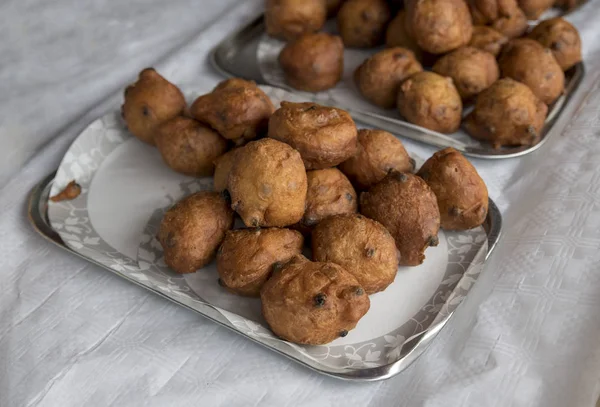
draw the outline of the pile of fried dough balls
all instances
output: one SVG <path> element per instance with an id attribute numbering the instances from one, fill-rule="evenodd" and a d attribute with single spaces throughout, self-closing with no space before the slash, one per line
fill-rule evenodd
<path id="1" fill-rule="evenodd" d="M 181 173 L 197 176 L 214 176 L 214 191 L 203 191 L 184 198 L 165 213 L 157 237 L 164 250 L 165 263 L 177 273 L 195 273 L 215 258 L 222 289 L 243 296 L 260 297 L 264 317 L 275 334 L 288 341 L 304 344 L 324 344 L 346 335 L 369 310 L 369 295 L 386 289 L 394 280 L 399 266 L 417 266 L 424 261 L 426 248 L 438 245 L 438 229 L 463 230 L 480 226 L 487 216 L 488 194 L 486 186 L 472 165 L 457 151 L 450 148 L 437 152 L 416 172 L 415 163 L 397 138 L 382 130 L 358 129 L 349 114 L 343 110 L 311 103 L 282 102 L 277 110 L 268 97 L 255 83 L 239 79 L 229 79 L 217 85 L 213 91 L 196 99 L 188 111 L 180 90 L 152 69 L 144 69 L 136 83 L 127 88 L 123 108 L 124 119 L 131 133 L 143 141 L 156 145 L 168 166 Z M 301 255 L 309 239 L 312 247 L 312 260 Z M 234 229 L 234 219 L 237 214 L 245 227 Z"/>
<path id="2" fill-rule="evenodd" d="M 456 132 L 462 124 L 470 135 L 495 147 L 535 144 L 539 139 L 548 108 L 565 90 L 565 72 L 581 61 L 581 42 L 577 29 L 561 17 L 545 20 L 528 33 L 528 18 L 535 18 L 554 5 L 566 8 L 577 6 L 573 1 L 556 4 L 554 0 L 404 0 L 404 8 L 397 7 L 395 2 L 380 0 L 310 0 L 266 0 L 265 20 L 267 33 L 287 42 L 278 56 L 287 84 L 300 91 L 319 92 L 335 87 L 342 79 L 344 68 L 344 48 L 374 48 L 385 45 L 365 60 L 354 72 L 354 81 L 360 94 L 373 104 L 386 109 L 396 108 L 406 121 L 434 131 L 448 134 Z M 320 31 L 328 16 L 337 19 L 337 35 Z M 463 121 L 463 107 L 474 104 L 474 112 Z"/>

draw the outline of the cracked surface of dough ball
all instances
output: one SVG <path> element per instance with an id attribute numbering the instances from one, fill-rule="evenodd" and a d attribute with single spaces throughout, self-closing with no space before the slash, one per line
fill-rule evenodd
<path id="1" fill-rule="evenodd" d="M 571 24 L 562 18 L 558 17 L 542 21 L 532 31 L 528 36 L 537 41 L 543 46 L 550 49 L 557 62 L 564 71 L 568 70 L 582 60 L 581 49 L 581 40 L 577 29 Z"/>
<path id="2" fill-rule="evenodd" d="M 443 76 L 452 78 L 454 84 L 459 94 L 463 100 L 469 100 L 493 84 L 499 77 L 499 67 L 493 54 L 471 47 L 462 47 L 444 56 L 437 61 L 433 67 L 433 71 Z"/>
<path id="3" fill-rule="evenodd" d="M 396 101 L 399 88 L 403 80 L 415 73 L 423 70 L 421 64 L 417 61 L 413 52 L 407 49 L 399 47 L 385 49 L 379 52 L 366 59 L 356 70 L 354 74 L 354 78 L 359 90 L 364 97 L 376 105 L 381 107 L 390 109 L 396 107 Z"/>
<path id="4" fill-rule="evenodd" d="M 229 175 L 233 166 L 234 165 L 239 148 L 237 148 L 227 152 L 216 159 L 214 163 L 215 167 L 213 179 L 213 187 L 215 191 L 220 192 L 225 191 L 228 187 L 228 183 Z"/>
<path id="5" fill-rule="evenodd" d="M 469 4 L 474 24 L 479 25 L 491 25 L 492 28 L 509 38 L 514 38 L 519 37 L 527 31 L 528 25 L 527 17 L 518 5 L 516 0 L 469 0 Z"/>
<path id="6" fill-rule="evenodd" d="M 539 140 L 548 109 L 547 105 L 540 101 L 526 85 L 509 78 L 499 80 L 478 96 L 474 109 L 466 118 L 464 125 L 469 134 L 477 139 L 490 142 L 496 148 L 503 146 L 534 145 Z"/>
<path id="7" fill-rule="evenodd" d="M 268 227 L 272 226 L 283 227 L 299 222 L 303 217 L 305 208 L 307 191 L 307 178 L 305 168 L 299 153 L 287 144 L 268 138 L 250 142 L 237 153 L 235 162 L 231 170 L 228 181 L 228 189 L 232 202 L 232 207 L 240 216 L 247 227 Z"/>
<path id="8" fill-rule="evenodd" d="M 401 9 L 388 26 L 386 32 L 386 47 L 402 47 L 412 51 L 417 59 L 420 60 L 422 56 L 422 50 L 411 36 L 408 30 L 406 18 L 406 11 Z"/>
<path id="9" fill-rule="evenodd" d="M 406 5 L 408 33 L 416 42 L 420 48 L 434 54 L 440 54 L 445 53 L 465 45 L 470 41 L 472 34 L 472 22 L 467 3 L 463 0 L 407 0 Z"/>
<path id="10" fill-rule="evenodd" d="M 387 25 L 391 18 L 391 12 L 389 7 L 385 0 L 347 0 L 342 6 L 337 15 L 337 26 L 344 43 L 347 47 L 364 48 L 371 48 L 383 44 L 385 36 Z"/>
<path id="11" fill-rule="evenodd" d="M 354 276 L 335 263 L 312 262 L 302 256 L 296 256 L 287 263 L 266 282 L 261 290 L 262 312 L 265 319 L 274 333 L 283 339 L 294 343 L 316 345 L 328 343 L 339 337 L 345 337 L 367 312 L 370 306 L 369 297 Z"/>
<path id="12" fill-rule="evenodd" d="M 209 263 L 213 258 L 226 233 L 233 225 L 233 212 L 229 207 L 229 203 L 220 193 L 205 191 L 200 191 L 181 200 L 165 213 L 157 237 L 164 251 L 164 261 L 171 269 L 180 274 L 193 273 Z"/>
<path id="13" fill-rule="evenodd" d="M 407 172 L 412 172 L 415 166 L 415 162 L 408 154 L 401 141 L 391 134 L 383 130 L 371 129 L 361 129 L 358 133 L 358 150 L 355 155 L 339 165 L 340 169 L 359 190 L 366 190 L 383 179 L 390 171 Z"/>
<path id="14" fill-rule="evenodd" d="M 565 85 L 565 76 L 560 66 L 554 57 L 550 49 L 544 48 L 541 44 L 534 40 L 525 38 L 513 40 L 505 46 L 499 60 L 499 65 L 503 76 L 511 78 L 523 83 L 529 87 L 538 98 L 548 105 L 551 104 L 563 93 Z"/>
<path id="15" fill-rule="evenodd" d="M 227 142 L 217 132 L 193 119 L 179 116 L 160 125 L 157 130 L 155 136 L 156 145 L 165 163 L 174 170 L 180 173 L 193 176 L 211 176 L 214 171 L 214 161 L 227 150 Z"/>
<path id="16" fill-rule="evenodd" d="M 473 34 L 471 40 L 468 45 L 471 47 L 477 48 L 490 53 L 496 57 L 499 55 L 502 48 L 508 41 L 508 37 L 494 29 L 487 26 L 473 26 Z"/>
<path id="17" fill-rule="evenodd" d="M 396 245 L 401 254 L 400 265 L 407 266 L 416 266 L 422 263 L 425 258 L 425 251 L 428 247 L 439 245 L 438 234 L 440 223 L 440 214 L 434 193 L 424 180 L 412 174 L 396 172 L 392 172 L 380 182 L 361 194 L 360 199 L 360 213 L 382 224 L 395 239 Z"/>
<path id="18" fill-rule="evenodd" d="M 519 0 L 518 2 L 519 6 L 524 12 L 528 19 L 535 20 L 539 18 L 542 14 L 554 5 L 555 0 Z"/>
<path id="19" fill-rule="evenodd" d="M 258 228 L 254 229 L 241 229 L 228 231 L 217 253 L 216 265 L 220 278 L 220 284 L 237 295 L 256 297 L 260 296 L 260 290 L 272 273 L 273 268 L 297 255 L 301 254 L 304 239 L 300 233 L 289 229 L 272 228 L 264 229 Z"/>
<path id="20" fill-rule="evenodd" d="M 267 35 L 284 40 L 293 40 L 304 34 L 319 31 L 323 26 L 327 17 L 327 8 L 324 0 L 266 0 L 265 11 L 265 24 Z"/>
<path id="21" fill-rule="evenodd" d="M 306 34 L 289 43 L 284 47 L 279 55 L 279 62 L 284 73 L 286 82 L 295 89 L 311 92 L 319 92 L 333 87 L 341 80 L 343 73 L 344 46 L 340 37 L 321 32 L 322 33 Z"/>
<path id="22" fill-rule="evenodd" d="M 211 93 L 201 96 L 195 100 L 190 109 L 193 117 L 200 122 L 208 124 L 223 137 L 233 141 L 239 145 L 256 138 L 266 132 L 269 118 L 275 109 L 269 97 L 253 82 L 235 78 L 221 82 Z"/>
<path id="23" fill-rule="evenodd" d="M 450 147 L 437 152 L 424 163 L 417 175 L 424 179 L 436 196 L 441 218 L 441 228 L 448 230 L 465 230 L 474 228 L 481 225 L 486 219 L 488 208 L 488 191 L 484 182 L 472 164 L 458 151 Z"/>
<path id="24" fill-rule="evenodd" d="M 148 68 L 141 71 L 137 82 L 127 87 L 124 93 L 124 102 L 121 108 L 122 115 L 130 132 L 139 139 L 154 146 L 154 135 L 158 126 L 166 121 L 182 114 L 186 106 L 184 96 L 176 86 L 165 79 L 152 68 Z"/>
<path id="25" fill-rule="evenodd" d="M 358 214 L 335 215 L 319 223 L 312 234 L 312 248 L 314 260 L 321 262 L 331 262 L 339 265 L 354 276 L 365 290 L 367 294 L 371 294 L 382 291 L 394 281 L 397 271 L 400 255 L 396 247 L 394 239 L 384 226 L 377 222 Z"/>
<path id="26" fill-rule="evenodd" d="M 435 73 L 425 71 L 414 74 L 403 82 L 398 93 L 397 106 L 401 115 L 409 122 L 442 133 L 453 133 L 459 129 L 462 115 L 462 100 L 451 78 L 444 77 Z"/>
<path id="27" fill-rule="evenodd" d="M 268 136 L 288 144 L 299 151 L 307 169 L 321 169 L 335 166 L 355 154 L 357 147 L 357 129 L 351 117 L 346 111 L 336 108 L 319 105 L 311 102 L 303 103 L 284 102 L 281 106 L 270 118 Z"/>

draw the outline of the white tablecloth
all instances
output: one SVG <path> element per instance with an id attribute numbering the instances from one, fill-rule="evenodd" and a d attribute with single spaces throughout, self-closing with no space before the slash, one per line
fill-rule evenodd
<path id="1" fill-rule="evenodd" d="M 583 34 L 588 74 L 551 142 L 529 157 L 501 162 L 474 161 L 505 213 L 505 234 L 486 271 L 452 323 L 418 361 L 400 376 L 379 383 L 347 383 L 319 375 L 45 242 L 28 225 L 25 208 L 26 194 L 36 182 L 56 168 L 70 141 L 90 120 L 119 105 L 121 89 L 145 66 L 153 65 L 174 82 L 219 81 L 206 62 L 207 51 L 231 30 L 259 12 L 262 1 L 193 0 L 93 0 L 78 2 L 71 0 L 9 0 L 0 4 L 0 323 L 0 406 L 74 406 L 133 405 L 256 406 L 261 405 L 340 406 L 592 406 L 600 393 L 600 94 L 596 71 L 599 66 L 600 3 L 594 0 L 571 17 Z"/>

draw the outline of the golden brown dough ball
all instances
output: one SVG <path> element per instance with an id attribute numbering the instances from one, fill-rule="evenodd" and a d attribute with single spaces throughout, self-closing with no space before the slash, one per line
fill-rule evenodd
<path id="1" fill-rule="evenodd" d="M 356 70 L 354 76 L 355 81 L 362 95 L 374 104 L 384 108 L 394 108 L 396 105 L 396 100 L 399 88 L 402 81 L 415 73 L 423 70 L 421 64 L 417 61 L 413 52 L 407 49 L 399 47 L 385 49 L 375 54 L 365 60 Z"/>
<path id="2" fill-rule="evenodd" d="M 518 2 L 520 7 L 524 12 L 528 19 L 535 20 L 539 18 L 543 13 L 554 5 L 555 0 L 519 0 Z"/>
<path id="3" fill-rule="evenodd" d="M 468 45 L 471 47 L 477 48 L 490 53 L 496 57 L 498 56 L 503 46 L 508 42 L 508 38 L 504 35 L 492 28 L 487 26 L 473 26 L 473 34 L 471 40 Z"/>
<path id="4" fill-rule="evenodd" d="M 202 191 L 189 196 L 180 201 L 165 213 L 157 237 L 164 251 L 164 261 L 174 271 L 182 274 L 195 272 L 211 261 L 214 256 L 226 233 L 233 225 L 233 212 L 229 207 L 229 203 L 221 194 L 214 192 Z"/>
<path id="5" fill-rule="evenodd" d="M 321 262 L 331 262 L 339 265 L 354 276 L 365 290 L 367 294 L 371 294 L 382 291 L 394 281 L 397 271 L 400 255 L 396 247 L 394 239 L 382 224 L 358 214 L 346 214 L 338 215 L 326 219 L 317 225 L 312 235 L 312 248 L 314 260 Z"/>
<path id="6" fill-rule="evenodd" d="M 386 131 L 373 129 L 361 129 L 358 133 L 358 150 L 355 155 L 339 165 L 340 169 L 358 189 L 365 190 L 382 180 L 390 171 L 407 172 L 412 172 L 415 166 L 415 162 L 408 154 L 400 140 Z"/>
<path id="7" fill-rule="evenodd" d="M 509 38 L 514 38 L 519 37 L 525 33 L 528 27 L 527 17 L 523 11 L 519 7 L 516 0 L 469 0 L 470 8 L 474 25 L 491 25 L 492 28 Z"/>
<path id="8" fill-rule="evenodd" d="M 211 176 L 214 171 L 214 161 L 227 150 L 227 142 L 214 131 L 193 119 L 180 116 L 163 123 L 158 128 L 155 135 L 155 141 L 158 149 L 165 163 L 172 169 L 180 173 L 193 176 Z"/>
<path id="9" fill-rule="evenodd" d="M 234 164 L 235 163 L 237 154 L 240 149 L 236 148 L 227 152 L 216 159 L 214 162 L 215 167 L 213 179 L 213 187 L 215 191 L 220 192 L 225 191 L 228 187 L 228 183 L 229 175 Z"/>
<path id="10" fill-rule="evenodd" d="M 416 58 L 420 60 L 422 56 L 422 50 L 411 36 L 408 30 L 406 18 L 406 10 L 401 10 L 389 24 L 386 31 L 386 47 L 402 47 L 410 50 L 414 53 Z"/>
<path id="11" fill-rule="evenodd" d="M 239 150 L 235 158 L 235 162 L 229 176 L 228 187 L 232 202 L 232 207 L 240 216 L 247 227 L 265 227 L 274 226 L 281 227 L 297 223 L 303 216 L 306 202 L 307 186 L 306 172 L 299 153 L 288 145 L 272 139 L 266 138 L 257 141 L 251 142 Z"/>
<path id="12" fill-rule="evenodd" d="M 279 62 L 283 70 L 287 84 L 296 89 L 311 92 L 319 92 L 333 87 L 341 80 L 343 73 L 343 66 L 344 46 L 340 37 L 324 33 L 317 33 L 313 34 L 306 34 L 289 43 L 284 47 L 279 55 Z"/>
<path id="13" fill-rule="evenodd" d="M 220 83 L 211 93 L 198 97 L 191 107 L 191 114 L 197 120 L 209 125 L 225 138 L 233 141 L 238 145 L 253 139 L 267 131 L 269 117 L 275 109 L 268 96 L 253 82 L 235 78 Z"/>
<path id="14" fill-rule="evenodd" d="M 259 297 L 261 289 L 278 263 L 284 263 L 295 256 L 301 254 L 304 237 L 298 232 L 287 229 L 272 228 L 266 229 L 255 228 L 257 229 L 241 229 L 228 231 L 217 253 L 217 268 L 220 278 L 220 284 L 233 293 L 244 296 Z"/>
<path id="15" fill-rule="evenodd" d="M 344 43 L 347 47 L 366 48 L 374 47 L 383 44 L 387 25 L 391 18 L 391 11 L 385 0 L 347 0 L 342 6 L 337 16 L 337 26 Z"/>
<path id="16" fill-rule="evenodd" d="M 268 136 L 288 144 L 299 151 L 307 169 L 321 169 L 335 166 L 349 158 L 356 152 L 357 144 L 357 132 L 355 124 L 351 117 L 346 111 L 331 107 L 322 106 L 311 102 L 303 103 L 284 102 L 281 106 L 270 118 Z"/>
<path id="17" fill-rule="evenodd" d="M 262 313 L 273 332 L 284 340 L 300 344 L 317 345 L 329 343 L 337 338 L 346 336 L 367 312 L 370 306 L 370 299 L 353 275 L 334 263 L 312 262 L 302 256 L 296 256 L 272 276 L 264 285 L 261 291 Z"/>
<path id="18" fill-rule="evenodd" d="M 481 225 L 486 219 L 488 208 L 488 189 L 473 165 L 459 152 L 450 147 L 437 152 L 424 163 L 417 175 L 424 179 L 436 196 L 441 218 L 441 228 L 448 230 L 465 230 L 474 228 Z"/>
<path id="19" fill-rule="evenodd" d="M 539 100 L 527 86 L 510 78 L 505 78 L 499 80 L 478 96 L 473 112 L 468 115 L 464 124 L 466 129 L 474 138 L 489 142 L 496 148 L 503 146 L 534 145 L 539 140 L 546 116 L 548 108 L 543 102 Z"/>
<path id="20" fill-rule="evenodd" d="M 459 94 L 463 100 L 469 100 L 487 88 L 499 78 L 499 67 L 493 54 L 471 47 L 461 47 L 439 59 L 433 67 L 433 71 L 441 75 L 452 78 L 454 84 Z"/>
<path id="21" fill-rule="evenodd" d="M 392 172 L 380 182 L 361 194 L 360 201 L 360 213 L 382 224 L 395 239 L 396 245 L 401 254 L 400 265 L 409 266 L 415 266 L 421 264 L 425 258 L 424 252 L 428 247 L 439 245 L 438 234 L 440 223 L 440 214 L 435 196 L 432 190 L 421 178 L 409 173 Z"/>
<path id="22" fill-rule="evenodd" d="M 402 83 L 398 94 L 397 105 L 400 113 L 408 122 L 442 133 L 454 133 L 460 126 L 462 111 L 462 103 L 461 98 L 451 78 L 444 77 L 432 72 L 420 72 L 413 75 Z"/>
<path id="23" fill-rule="evenodd" d="M 550 49 L 561 68 L 565 71 L 571 68 L 582 60 L 581 49 L 581 40 L 577 29 L 563 18 L 558 17 L 542 21 L 532 31 L 528 36 L 537 41 L 543 46 Z"/>
<path id="24" fill-rule="evenodd" d="M 139 139 L 154 146 L 154 133 L 160 124 L 183 113 L 186 103 L 183 95 L 177 87 L 165 79 L 152 68 L 147 68 L 140 72 L 137 82 L 127 87 L 124 93 L 124 103 L 121 108 L 122 115 L 130 132 Z"/>
<path id="25" fill-rule="evenodd" d="M 406 0 L 406 15 L 408 31 L 420 48 L 434 54 L 445 53 L 465 45 L 470 41 L 472 34 L 472 22 L 467 3 L 463 0 Z"/>
<path id="26" fill-rule="evenodd" d="M 540 43 L 532 39 L 522 38 L 523 39 L 512 40 L 503 50 L 499 61 L 499 65 L 503 76 L 512 78 L 527 85 L 540 100 L 547 104 L 551 104 L 561 95 L 564 90 L 565 82 L 565 76 L 560 66 L 552 54 L 551 50 L 543 47 Z"/>
<path id="27" fill-rule="evenodd" d="M 319 31 L 323 26 L 327 17 L 327 8 L 324 0 L 266 0 L 265 13 L 265 23 L 267 35 L 285 40 L 292 40 L 297 38 L 304 34 Z"/>

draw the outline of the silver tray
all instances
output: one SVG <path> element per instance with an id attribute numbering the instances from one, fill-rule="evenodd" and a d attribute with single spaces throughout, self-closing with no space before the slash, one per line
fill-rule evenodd
<path id="1" fill-rule="evenodd" d="M 472 144 L 459 140 L 452 136 L 433 131 L 408 123 L 397 118 L 358 109 L 349 109 L 345 106 L 338 106 L 347 109 L 354 119 L 365 124 L 386 130 L 398 136 L 403 137 L 440 148 L 453 147 L 464 154 L 473 157 L 487 159 L 500 159 L 518 157 L 535 151 L 548 141 L 551 134 L 556 133 L 550 131 L 581 82 L 585 74 L 584 63 L 579 63 L 566 73 L 565 93 L 551 106 L 539 142 L 532 146 L 507 147 L 499 149 L 494 149 L 488 144 L 482 143 Z M 261 14 L 244 26 L 227 37 L 218 45 L 214 48 L 209 57 L 211 63 L 214 69 L 226 77 L 239 77 L 252 80 L 259 84 L 274 85 L 265 80 L 262 75 L 257 60 L 257 53 L 260 40 L 265 31 L 263 14 Z M 292 93 L 302 94 L 289 88 Z"/>

